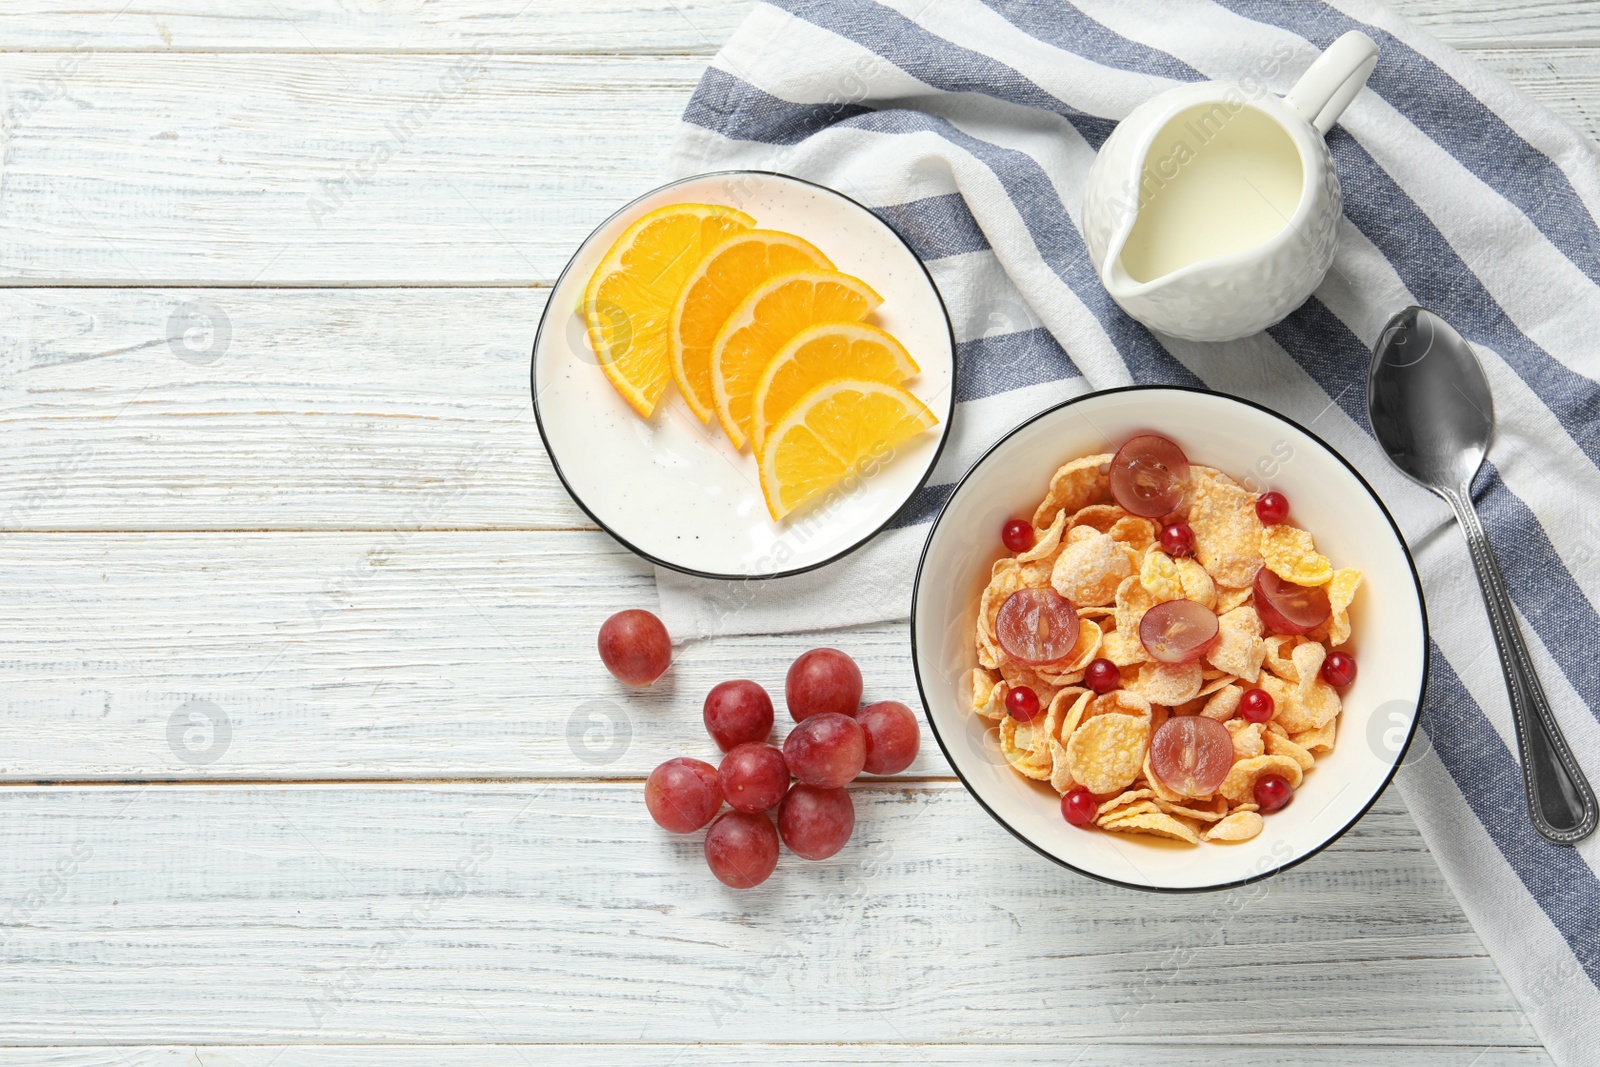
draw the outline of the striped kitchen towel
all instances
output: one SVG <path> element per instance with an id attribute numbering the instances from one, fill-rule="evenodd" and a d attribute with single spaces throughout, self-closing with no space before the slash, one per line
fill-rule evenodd
<path id="1" fill-rule="evenodd" d="M 1532 1022 L 1559 1063 L 1595 1063 L 1600 1005 L 1600 837 L 1570 849 L 1545 843 L 1526 817 L 1509 707 L 1464 543 L 1443 505 L 1398 475 L 1374 443 L 1363 405 L 1368 349 L 1391 313 L 1416 302 L 1437 311 L 1479 347 L 1495 392 L 1500 430 L 1475 494 L 1549 695 L 1590 780 L 1600 781 L 1600 568 L 1592 564 L 1600 517 L 1600 162 L 1586 140 L 1502 80 L 1365 0 L 1077 0 L 779 0 L 759 5 L 717 56 L 689 102 L 674 154 L 675 173 L 751 167 L 789 172 L 837 188 L 879 211 L 926 260 L 951 312 L 959 344 L 956 415 L 941 463 L 893 528 L 846 560 L 813 574 L 771 583 L 714 583 L 658 572 L 662 609 L 675 636 L 814 629 L 905 616 L 914 566 L 931 519 L 961 473 L 1001 434 L 1046 406 L 1086 391 L 1137 382 L 1201 385 L 1261 402 L 1310 427 L 1357 465 L 1397 516 L 1423 573 L 1435 646 L 1422 730 L 1398 782 L 1440 864 Z M 1079 223 L 1085 175 L 1117 119 L 1173 83 L 1215 78 L 1286 91 L 1320 50 L 1351 28 L 1366 32 L 1383 50 L 1370 80 L 1328 139 L 1346 195 L 1340 249 L 1332 272 L 1313 298 L 1281 324 L 1247 340 L 1210 346 L 1154 336 L 1110 300 L 1086 254 Z"/>

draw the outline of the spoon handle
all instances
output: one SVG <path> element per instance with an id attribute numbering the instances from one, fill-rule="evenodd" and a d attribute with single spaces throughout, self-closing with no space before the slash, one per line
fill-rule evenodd
<path id="1" fill-rule="evenodd" d="M 1546 838 L 1560 844 L 1572 844 L 1594 833 L 1600 813 L 1593 791 L 1567 745 L 1540 684 L 1515 616 L 1512 602 L 1471 499 L 1468 486 L 1445 496 L 1463 529 L 1482 590 L 1507 687 L 1522 760 L 1528 805 L 1533 825 Z"/>

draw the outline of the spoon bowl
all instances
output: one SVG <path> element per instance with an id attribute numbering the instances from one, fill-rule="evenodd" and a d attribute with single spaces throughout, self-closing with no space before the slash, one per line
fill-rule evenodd
<path id="1" fill-rule="evenodd" d="M 1567 745 L 1537 677 L 1519 627 L 1512 601 L 1472 502 L 1471 485 L 1486 458 L 1494 427 L 1492 394 L 1483 368 L 1468 342 L 1443 319 L 1415 305 L 1395 315 L 1380 334 L 1368 372 L 1368 409 L 1377 440 L 1398 468 L 1413 480 L 1446 500 L 1463 529 L 1485 601 L 1513 712 L 1530 816 L 1535 828 L 1552 842 L 1570 844 L 1592 835 L 1600 818 L 1594 794 Z"/>

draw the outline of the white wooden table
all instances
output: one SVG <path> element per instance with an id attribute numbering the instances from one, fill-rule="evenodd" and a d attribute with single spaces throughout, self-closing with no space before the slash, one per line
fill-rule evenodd
<path id="1" fill-rule="evenodd" d="M 816 638 L 769 635 L 682 647 L 669 680 L 641 698 L 624 695 L 597 663 L 592 634 L 609 612 L 654 602 L 650 571 L 585 522 L 550 472 L 527 403 L 527 351 L 550 281 L 590 226 L 653 182 L 678 111 L 748 0 L 8 0 L 0 17 L 0 165 L 1 542 L 0 1064 L 417 1065 L 752 1063 L 1145 1063 L 1234 1062 L 1437 1065 L 1549 1063 L 1393 794 L 1324 855 L 1261 887 L 1230 895 L 1171 898 L 1132 894 L 1067 875 L 1001 833 L 963 792 L 932 745 L 900 780 L 857 788 L 858 835 L 839 857 L 812 865 L 788 857 L 763 889 L 738 895 L 713 883 L 693 839 L 669 840 L 644 817 L 640 779 L 670 754 L 708 755 L 697 706 L 711 683 L 736 675 L 779 686 L 785 664 Z M 1592 3 L 1545 0 L 1404 0 L 1403 11 L 1509 76 L 1593 136 L 1600 130 L 1600 13 Z M 914 694 L 901 623 L 827 635 L 861 659 L 873 696 Z"/>

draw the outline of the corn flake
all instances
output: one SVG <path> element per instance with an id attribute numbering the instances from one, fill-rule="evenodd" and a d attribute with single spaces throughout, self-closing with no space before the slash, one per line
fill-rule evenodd
<path id="1" fill-rule="evenodd" d="M 1351 626 L 1348 613 L 1348 609 L 1362 580 L 1362 572 L 1352 568 L 1337 570 L 1326 587 L 1331 612 L 1328 624 L 1328 642 L 1336 647 L 1348 641 L 1351 634 Z"/>
<path id="2" fill-rule="evenodd" d="M 1219 636 L 1206 654 L 1205 659 L 1218 668 L 1252 683 L 1257 680 L 1266 650 L 1262 640 L 1260 619 L 1253 607 L 1239 607 L 1218 618 Z"/>
<path id="3" fill-rule="evenodd" d="M 1214 612 L 1218 605 L 1217 587 L 1210 575 L 1198 562 L 1191 558 L 1186 557 L 1173 560 L 1183 597 L 1201 604 Z"/>
<path id="4" fill-rule="evenodd" d="M 1150 718 L 1114 713 L 1096 715 L 1081 724 L 1067 743 L 1069 769 L 1074 779 L 1096 794 L 1105 794 L 1124 789 L 1138 777 L 1150 733 Z"/>
<path id="5" fill-rule="evenodd" d="M 1255 513 L 1255 496 L 1236 485 L 1221 480 L 1206 468 L 1191 467 L 1192 502 L 1188 522 L 1195 537 L 1196 557 L 1217 584 L 1230 587 L 1249 587 L 1262 563 L 1260 544 L 1262 527 Z"/>
<path id="6" fill-rule="evenodd" d="M 1255 810 L 1239 810 L 1230 814 L 1202 833 L 1201 837 L 1203 841 L 1230 842 L 1237 842 L 1251 839 L 1259 835 L 1264 827 L 1264 818 Z"/>
<path id="7" fill-rule="evenodd" d="M 1047 494 L 1035 513 L 1033 523 L 1036 528 L 1049 528 L 1060 511 L 1077 512 L 1086 506 L 1099 502 L 1109 495 L 1108 469 L 1112 454 L 1103 454 L 1083 457 L 1064 464 L 1052 476 Z"/>
<path id="8" fill-rule="evenodd" d="M 1151 811 L 1120 818 L 1101 826 L 1110 832 L 1143 833 L 1184 841 L 1191 844 L 1199 844 L 1199 836 L 1189 825 L 1170 815 L 1157 811 Z"/>
<path id="9" fill-rule="evenodd" d="M 1236 761 L 1218 790 L 1220 794 L 1235 802 L 1245 802 L 1252 797 L 1256 780 L 1262 775 L 1279 774 L 1286 778 L 1293 788 L 1298 788 L 1303 778 L 1303 772 L 1299 764 L 1289 757 L 1280 755 L 1263 755 Z"/>
<path id="10" fill-rule="evenodd" d="M 1152 704 L 1170 706 L 1184 703 L 1198 696 L 1202 683 L 1201 668 L 1197 661 L 1181 664 L 1172 664 L 1157 662 L 1147 662 L 1139 666 L 1133 688 Z"/>
<path id="11" fill-rule="evenodd" d="M 1243 688 L 1235 684 L 1231 684 L 1220 689 L 1209 698 L 1200 713 L 1205 717 L 1224 722 L 1234 717 L 1242 700 Z"/>
<path id="12" fill-rule="evenodd" d="M 1051 584 L 1056 591 L 1075 605 L 1099 606 L 1112 603 L 1120 586 L 1133 572 L 1132 566 L 1118 543 L 1109 536 L 1090 530 L 1086 536 L 1072 540 L 1057 556 L 1051 576 Z"/>
<path id="13" fill-rule="evenodd" d="M 1184 599 L 1184 591 L 1177 567 L 1172 559 L 1160 549 L 1152 549 L 1145 554 L 1139 573 L 1141 586 L 1158 602 Z"/>
<path id="14" fill-rule="evenodd" d="M 1316 551 L 1314 540 L 1307 531 L 1280 523 L 1262 528 L 1260 539 L 1260 553 L 1266 567 L 1283 580 L 1302 586 L 1319 586 L 1329 582 L 1333 575 L 1333 570 L 1328 560 Z"/>

